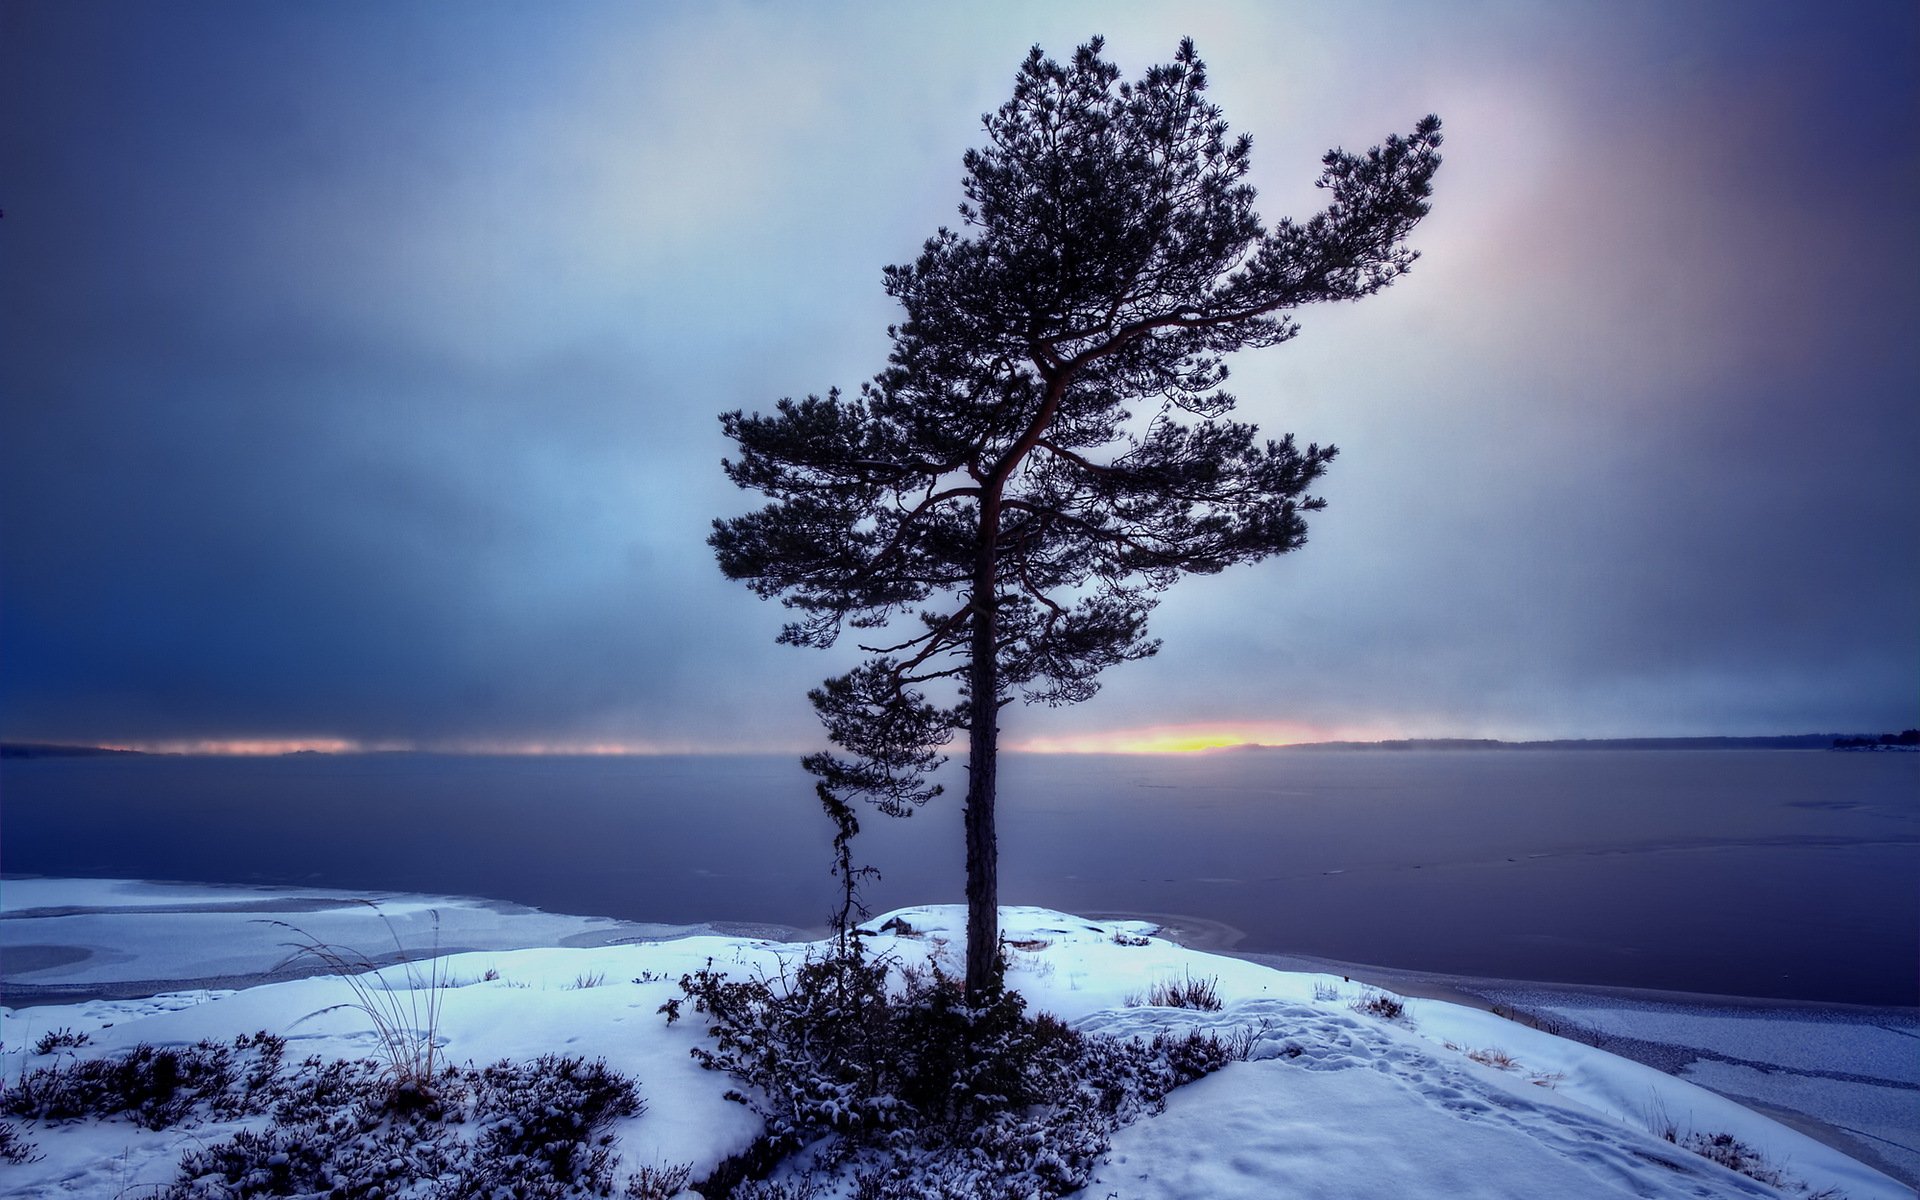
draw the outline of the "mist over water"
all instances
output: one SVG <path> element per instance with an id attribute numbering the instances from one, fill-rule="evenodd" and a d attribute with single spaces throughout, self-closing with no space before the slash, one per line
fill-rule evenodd
<path id="1" fill-rule="evenodd" d="M 1810 752 L 1544 751 L 1246 752 L 1191 756 L 1005 756 L 1000 780 L 1001 900 L 1080 911 L 1179 914 L 1229 924 L 1245 934 L 1235 948 L 1463 974 L 1857 1003 L 1915 1005 L 1920 995 L 1920 755 Z M 7 760 L 0 768 L 0 868 L 13 873 L 277 884 L 491 896 L 556 911 L 665 922 L 748 921 L 819 927 L 831 907 L 830 828 L 791 757 L 521 758 L 302 755 L 276 759 L 120 758 Z M 865 893 L 872 908 L 961 899 L 961 769 L 949 767 L 948 792 L 908 821 L 866 812 L 855 853 L 884 873 Z"/>

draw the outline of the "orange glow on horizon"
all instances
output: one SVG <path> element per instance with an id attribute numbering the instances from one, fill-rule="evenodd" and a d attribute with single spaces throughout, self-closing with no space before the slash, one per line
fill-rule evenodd
<path id="1" fill-rule="evenodd" d="M 750 749 L 718 742 L 641 739 L 624 740 L 510 739 L 364 740 L 326 736 L 300 737 L 226 737 L 118 740 L 100 743 L 101 748 L 167 755 L 259 757 L 306 753 L 337 755 L 403 752 L 485 756 L 587 756 L 604 757 L 804 752 L 805 747 L 761 745 Z M 1276 746 L 1325 741 L 1373 741 L 1402 735 L 1367 727 L 1314 725 L 1301 722 L 1259 721 L 1243 723 L 1190 723 L 1007 739 L 1001 744 L 1007 751 L 1042 754 L 1192 754 L 1249 746 Z M 965 755 L 963 736 L 945 748 L 947 753 Z"/>
<path id="2" fill-rule="evenodd" d="M 691 743 L 669 744 L 643 741 L 627 742 L 611 741 L 472 740 L 440 743 L 418 747 L 433 752 L 453 754 L 516 756 L 583 756 L 606 757 L 701 753 L 701 749 Z"/>
<path id="3" fill-rule="evenodd" d="M 741 752 L 734 748 L 704 746 L 693 742 L 528 740 L 480 739 L 432 741 L 366 741 L 335 737 L 233 738 L 186 738 L 100 742 L 100 749 L 167 755 L 258 757 L 308 753 L 339 755 L 404 752 L 489 756 L 635 756 Z"/>
<path id="4" fill-rule="evenodd" d="M 1009 750 L 1033 753 L 1066 754 L 1166 754 L 1197 753 L 1250 745 L 1275 746 L 1335 740 L 1376 740 L 1386 735 L 1371 730 L 1333 729 L 1296 722 L 1257 722 L 1244 724 L 1202 724 L 1154 726 L 1143 728 L 1028 738 L 1007 744 Z"/>
<path id="5" fill-rule="evenodd" d="M 356 752 L 367 748 L 360 743 L 338 738 L 233 738 L 229 739 L 172 739 L 105 743 L 102 749 L 158 754 L 227 756 L 268 756 L 307 752 L 332 754 Z"/>

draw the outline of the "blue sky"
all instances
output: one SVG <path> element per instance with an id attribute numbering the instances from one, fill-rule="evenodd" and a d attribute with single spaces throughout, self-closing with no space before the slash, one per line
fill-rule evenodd
<path id="1" fill-rule="evenodd" d="M 10 2 L 0 20 L 0 738 L 113 743 L 794 750 L 818 741 L 803 691 L 854 657 L 774 646 L 781 612 L 721 578 L 703 541 L 710 521 L 755 504 L 721 477 L 718 412 L 857 383 L 883 365 L 890 311 L 879 274 L 956 216 L 961 160 L 1031 44 L 1063 56 L 1095 32 L 1130 77 L 1194 36 L 1230 122 L 1253 135 L 1263 215 L 1310 215 L 1320 152 L 1372 144 L 1432 111 L 1447 121 L 1446 156 L 1414 275 L 1364 304 L 1303 313 L 1299 340 L 1234 363 L 1243 416 L 1341 449 L 1305 550 L 1173 590 L 1154 619 L 1161 657 L 1110 671 L 1103 694 L 1076 709 L 1007 710 L 1008 743 L 1083 748 L 1338 736 L 1578 736 L 1876 730 L 1920 724 L 1920 368 L 1911 345 L 1920 307 L 1920 16 L 1910 3 L 772 5 Z"/>

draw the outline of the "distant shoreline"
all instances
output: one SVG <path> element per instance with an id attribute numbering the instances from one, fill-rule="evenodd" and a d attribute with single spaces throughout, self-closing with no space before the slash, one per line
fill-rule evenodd
<path id="1" fill-rule="evenodd" d="M 1513 741 L 1479 738 L 1410 738 L 1373 741 L 1335 741 L 1300 743 L 1246 743 L 1197 751 L 1167 751 L 1170 755 L 1279 751 L 1459 751 L 1558 750 L 1823 750 L 1920 751 L 1920 745 L 1896 744 L 1876 734 L 1814 733 L 1788 735 L 1746 736 L 1583 738 Z M 299 750 L 276 754 L 230 754 L 157 751 L 52 743 L 0 742 L 0 759 L 31 759 L 91 757 L 150 757 L 157 758 L 212 757 L 275 758 L 296 757 L 494 757 L 498 755 L 424 750 Z M 1051 755 L 1071 755 L 1075 751 L 1052 751 Z M 566 754 L 547 754 L 540 757 L 571 757 Z M 1008 750 L 1008 755 L 1037 752 Z M 716 757 L 743 757 L 727 752 Z M 704 757 L 692 752 L 678 756 Z M 1095 755 L 1116 752 L 1086 752 Z"/>
<path id="2" fill-rule="evenodd" d="M 1569 739 L 1514 741 L 1463 738 L 1397 739 L 1367 742 L 1347 741 L 1283 744 L 1252 743 L 1230 749 L 1249 751 L 1375 750 L 1384 751 L 1547 750 L 1833 750 L 1837 741 L 1862 738 L 1867 735 L 1827 733 L 1813 734 L 1737 737 L 1656 737 Z"/>

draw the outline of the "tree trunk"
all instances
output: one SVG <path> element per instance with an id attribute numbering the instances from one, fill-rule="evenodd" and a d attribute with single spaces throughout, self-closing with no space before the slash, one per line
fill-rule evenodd
<path id="1" fill-rule="evenodd" d="M 998 695 L 996 586 L 999 513 L 998 495 L 991 494 L 983 499 L 971 603 L 973 607 L 969 671 L 969 781 L 965 808 L 966 894 L 968 909 L 965 992 L 970 1001 L 984 997 L 996 980 L 999 939 L 997 912 L 997 843 L 995 824 Z"/>

